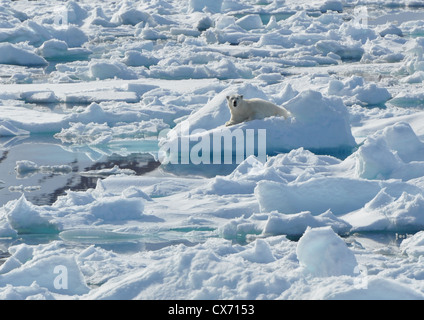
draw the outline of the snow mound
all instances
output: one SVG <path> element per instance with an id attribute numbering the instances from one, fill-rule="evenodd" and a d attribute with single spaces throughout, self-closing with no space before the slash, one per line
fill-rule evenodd
<path id="1" fill-rule="evenodd" d="M 0 231 L 4 232 L 1 236 L 6 236 L 28 234 L 57 234 L 62 231 L 96 225 L 96 226 L 117 223 L 121 223 L 124 221 L 138 221 L 158 223 L 156 222 L 164 221 L 154 215 L 144 214 L 145 203 L 149 198 L 145 193 L 129 189 L 122 193 L 115 196 L 104 197 L 100 181 L 96 189 L 90 189 L 85 192 L 79 192 L 67 191 L 66 195 L 60 196 L 53 205 L 48 207 L 35 205 L 28 201 L 23 194 L 19 200 L 11 201 L 0 210 Z"/>
<path id="2" fill-rule="evenodd" d="M 270 235 L 277 235 L 298 236 L 304 234 L 308 227 L 313 228 L 317 228 L 329 226 L 339 235 L 347 234 L 350 231 L 351 227 L 348 223 L 338 218 L 331 213 L 331 210 L 317 216 L 313 216 L 310 212 L 302 212 L 297 214 L 289 215 L 275 213 L 271 213 L 263 230 L 263 234 Z"/>
<path id="3" fill-rule="evenodd" d="M 395 25 L 390 23 L 386 23 L 388 24 L 382 25 L 377 27 L 377 32 L 383 37 L 384 37 L 388 35 L 395 35 L 401 37 L 403 37 L 403 33 L 401 29 Z"/>
<path id="4" fill-rule="evenodd" d="M 16 289 L 19 293 L 21 287 L 27 287 L 27 291 L 21 291 L 20 294 L 27 294 L 36 295 L 35 292 L 44 294 L 49 293 L 66 294 L 71 296 L 76 295 L 81 295 L 89 292 L 89 288 L 86 283 L 83 275 L 77 263 L 76 256 L 61 254 L 58 242 L 50 245 L 50 249 L 41 250 L 33 249 L 29 246 L 24 244 L 10 247 L 8 251 L 12 254 L 0 271 L 0 282 L 3 287 L 14 282 Z M 52 254 L 55 246 L 59 252 Z"/>
<path id="5" fill-rule="evenodd" d="M 66 5 L 63 12 L 61 12 L 64 16 L 66 13 L 67 21 L 68 23 L 76 25 L 81 25 L 87 17 L 88 15 L 87 11 L 80 6 L 77 2 L 73 1 L 69 1 Z"/>
<path id="6" fill-rule="evenodd" d="M 259 29 L 263 28 L 263 24 L 261 19 L 259 15 L 257 14 L 251 14 L 243 17 L 236 21 L 236 24 L 242 28 L 248 31 L 250 30 Z"/>
<path id="7" fill-rule="evenodd" d="M 165 136 L 160 139 L 160 147 L 165 152 L 175 150 L 181 139 L 186 139 L 191 143 L 189 152 L 199 140 L 207 145 L 217 136 L 243 134 L 249 130 L 254 132 L 255 138 L 259 140 L 259 132 L 266 132 L 266 151 L 268 155 L 273 155 L 279 152 L 287 152 L 301 147 L 319 152 L 333 152 L 341 154 L 349 152 L 356 144 L 351 132 L 347 110 L 341 99 L 324 97 L 320 92 L 308 90 L 301 93 L 291 100 L 282 105 L 291 112 L 292 117 L 285 119 L 281 117 L 274 117 L 246 122 L 230 127 L 224 127 L 223 124 L 230 119 L 230 112 L 227 105 L 226 96 L 235 91 L 240 94 L 246 94 L 244 98 L 257 97 L 263 97 L 268 100 L 266 95 L 258 89 L 248 84 L 235 89 L 227 89 L 220 93 L 206 105 L 198 111 L 190 115 L 185 121 L 180 123 Z M 216 153 L 235 152 L 244 148 L 244 139 L 235 142 L 235 146 L 231 143 L 221 145 L 221 150 L 211 150 L 212 155 Z M 253 150 L 258 153 L 260 147 L 256 142 Z M 177 157 L 171 154 L 170 159 Z M 246 151 L 247 156 L 251 155 Z"/>
<path id="8" fill-rule="evenodd" d="M 145 23 L 149 23 L 155 25 L 155 23 L 151 16 L 146 12 L 141 11 L 135 8 L 132 8 L 128 3 L 124 2 L 120 9 L 112 16 L 110 22 L 119 25 L 130 25 L 134 26 L 142 22 Z"/>
<path id="9" fill-rule="evenodd" d="M 339 56 L 343 60 L 360 61 L 365 52 L 360 41 L 356 41 L 352 40 L 344 42 L 333 40 L 319 40 L 315 45 L 316 49 L 321 52 L 325 56 L 331 53 Z"/>
<path id="10" fill-rule="evenodd" d="M 257 213 L 253 214 L 248 218 L 237 218 L 233 219 L 219 227 L 219 233 L 223 238 L 231 240 L 240 240 L 258 236 L 265 237 L 284 235 L 288 237 L 298 238 L 303 235 L 308 228 L 331 227 L 338 235 L 345 235 L 350 232 L 351 226 L 345 221 L 333 215 L 330 210 L 320 215 L 314 216 L 309 212 L 302 212 L 295 214 L 282 214 L 277 212 L 273 212 L 268 214 L 264 213 Z"/>
<path id="11" fill-rule="evenodd" d="M 351 156 L 345 161 L 355 160 L 356 176 L 367 179 L 386 179 L 395 178 L 404 180 L 408 180 L 422 176 L 423 172 L 424 150 L 424 144 L 418 138 L 409 124 L 404 122 L 399 122 L 395 124 L 377 132 L 373 135 L 368 137 L 360 148 Z"/>
<path id="12" fill-rule="evenodd" d="M 272 253 L 271 249 L 269 245 L 266 241 L 261 239 L 257 239 L 253 248 L 244 251 L 239 255 L 241 256 L 247 260 L 251 262 L 260 263 L 268 263 L 272 262 L 276 260 Z"/>
<path id="13" fill-rule="evenodd" d="M 0 123 L 0 137 L 16 136 L 25 135 L 29 135 L 30 133 L 29 131 L 23 130 L 18 128 L 8 121 L 6 120 L 1 120 Z"/>
<path id="14" fill-rule="evenodd" d="M 91 53 L 89 50 L 80 48 L 69 48 L 67 43 L 64 41 L 53 39 L 43 42 L 43 45 L 37 50 L 39 54 L 47 60 L 54 61 L 56 60 L 63 61 L 86 60 Z"/>
<path id="15" fill-rule="evenodd" d="M 320 7 L 321 12 L 334 11 L 343 12 L 343 2 L 338 0 L 326 0 L 324 4 Z"/>
<path id="16" fill-rule="evenodd" d="M 49 234 L 58 232 L 58 228 L 53 224 L 46 218 L 41 215 L 38 209 L 34 205 L 27 201 L 23 194 L 20 199 L 8 203 L 4 208 L 4 217 L 12 229 L 13 228 L 18 234 Z"/>
<path id="17" fill-rule="evenodd" d="M 135 72 L 130 69 L 124 64 L 118 61 L 103 60 L 102 59 L 98 60 L 94 60 L 90 61 L 89 66 L 89 75 L 94 79 L 100 79 L 100 80 L 117 78 L 125 80 L 137 79 Z"/>
<path id="18" fill-rule="evenodd" d="M 424 231 L 420 231 L 415 234 L 402 241 L 400 245 L 400 248 L 403 254 L 405 254 L 409 256 L 420 258 L 423 254 L 424 255 Z"/>
<path id="19" fill-rule="evenodd" d="M 299 240 L 296 251 L 299 262 L 306 270 L 315 276 L 320 277 L 326 277 L 346 275 L 354 276 L 354 271 L 358 264 L 354 254 L 346 245 L 346 243 L 338 236 L 334 232 L 331 228 L 327 227 L 325 228 L 309 228 Z"/>
<path id="20" fill-rule="evenodd" d="M 423 296 L 419 291 L 409 286 L 408 285 L 386 277 L 377 277 L 370 275 L 360 275 L 355 280 L 348 279 L 343 282 L 344 286 L 341 283 L 335 284 L 329 281 L 324 281 L 326 282 L 319 285 L 314 285 L 311 294 L 310 299 L 329 300 L 402 300 L 422 300 Z"/>
<path id="21" fill-rule="evenodd" d="M 90 211 L 93 216 L 97 219 L 99 219 L 104 222 L 109 222 L 127 220 L 136 220 L 141 218 L 144 208 L 144 201 L 140 199 L 136 198 L 107 199 L 91 206 Z"/>
<path id="22" fill-rule="evenodd" d="M 377 195 L 360 209 L 344 216 L 343 219 L 348 222 L 353 226 L 352 231 L 380 231 L 403 232 L 418 232 L 424 227 L 424 218 L 422 214 L 424 206 L 424 198 L 423 194 L 415 194 L 404 191 L 400 196 L 391 194 L 386 189 L 382 189 Z"/>
<path id="23" fill-rule="evenodd" d="M 106 27 L 114 27 L 118 26 L 114 23 L 110 21 L 110 18 L 106 17 L 101 7 L 97 7 L 92 10 L 91 14 L 87 19 L 85 23 L 88 25 L 92 25 Z"/>
<path id="24" fill-rule="evenodd" d="M 352 76 L 351 78 L 343 81 L 333 80 L 329 83 L 328 94 L 343 97 L 344 101 L 349 105 L 358 104 L 367 106 L 370 105 L 381 105 L 391 99 L 391 95 L 386 88 L 381 88 L 374 84 L 365 84 L 364 78 L 356 76 Z"/>
<path id="25" fill-rule="evenodd" d="M 396 181 L 384 182 L 342 177 L 333 177 L 316 177 L 303 182 L 294 181 L 289 183 L 282 183 L 270 181 L 260 181 L 255 189 L 255 194 L 258 200 L 261 212 L 268 212 L 277 211 L 281 213 L 288 214 L 298 213 L 304 211 L 309 211 L 314 215 L 318 215 L 330 209 L 336 216 L 340 216 L 362 208 L 366 204 L 371 201 L 385 186 L 393 196 L 399 197 L 404 192 L 416 195 L 421 193 L 420 189 L 409 184 Z"/>
<path id="26" fill-rule="evenodd" d="M 142 66 L 147 67 L 147 68 L 157 64 L 160 60 L 156 58 L 149 55 L 144 54 L 138 51 L 132 50 L 125 52 L 125 57 L 122 62 L 123 62 L 128 66 L 137 67 Z"/>
<path id="27" fill-rule="evenodd" d="M 24 66 L 36 66 L 40 67 L 48 65 L 47 61 L 33 52 L 26 49 L 21 48 L 15 45 L 8 43 L 0 43 L 0 64 L 6 64 Z"/>

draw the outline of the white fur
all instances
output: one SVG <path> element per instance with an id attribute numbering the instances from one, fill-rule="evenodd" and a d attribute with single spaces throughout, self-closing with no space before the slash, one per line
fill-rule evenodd
<path id="1" fill-rule="evenodd" d="M 231 114 L 231 119 L 226 124 L 226 126 L 230 126 L 247 121 L 259 119 L 263 119 L 268 117 L 277 116 L 283 116 L 286 120 L 291 114 L 284 108 L 276 105 L 270 102 L 260 99 L 243 99 L 243 95 L 233 95 L 231 96 L 227 96 L 228 106 L 230 110 Z"/>

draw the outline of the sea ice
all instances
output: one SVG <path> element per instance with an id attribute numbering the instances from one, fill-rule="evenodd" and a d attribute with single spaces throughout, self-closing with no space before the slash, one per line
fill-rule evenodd
<path id="1" fill-rule="evenodd" d="M 361 5 L 339 0 L 285 1 L 186 0 L 122 1 L 68 1 L 61 4 L 48 0 L 3 2 L 0 11 L 0 161 L 0 196 L 15 197 L 0 208 L 0 235 L 2 246 L 0 272 L 0 299 L 12 299 L 352 299 L 423 299 L 422 268 L 424 216 L 424 145 L 423 106 L 424 52 L 422 6 L 418 1 L 361 1 Z M 227 165 L 198 163 L 167 165 L 158 163 L 161 147 L 180 146 L 188 137 L 191 150 L 207 150 L 209 139 L 226 128 L 233 142 L 212 148 L 212 156 L 242 145 L 238 136 L 250 134 L 257 140 L 266 131 L 266 144 L 246 147 L 238 162 Z M 230 117 L 226 95 L 241 94 L 247 99 L 260 98 L 285 107 L 293 115 L 287 119 L 274 117 L 242 123 L 230 128 L 223 127 Z M 98 163 L 82 168 L 77 160 L 71 165 L 43 165 L 37 154 L 16 154 L 34 141 L 61 146 L 66 153 L 85 156 Z M 132 160 L 133 153 L 149 155 L 135 166 L 157 168 L 142 175 L 121 163 L 107 166 L 100 162 L 116 158 Z M 70 183 L 97 179 L 96 187 L 78 191 L 69 188 Z M 36 205 L 36 200 L 48 196 L 45 186 L 59 194 L 52 204 Z M 64 184 L 56 185 L 52 175 L 60 173 Z M 214 159 L 198 151 L 196 161 Z"/>
<path id="2" fill-rule="evenodd" d="M 259 15 L 253 14 L 251 15 L 247 15 L 244 17 L 236 21 L 236 24 L 246 30 L 260 29 L 263 28 L 263 24 L 261 19 Z"/>
<path id="3" fill-rule="evenodd" d="M 57 232 L 57 227 L 53 224 L 49 222 L 49 220 L 43 217 L 34 205 L 27 201 L 23 194 L 20 199 L 8 204 L 4 209 L 4 212 L 2 213 L 3 219 L 5 218 L 8 223 L 13 230 L 20 234 L 25 234 L 30 233 L 41 234 L 45 233 L 49 234 Z M 8 230 L 7 234 L 11 233 Z"/>
<path id="4" fill-rule="evenodd" d="M 325 277 L 347 275 L 353 275 L 355 268 L 358 264 L 354 254 L 346 245 L 346 243 L 338 236 L 334 232 L 329 226 L 324 228 L 309 228 L 299 240 L 296 251 L 300 264 L 309 272 L 318 277 Z"/>
<path id="5" fill-rule="evenodd" d="M 0 43 L 0 64 L 6 64 L 26 66 L 35 66 L 42 67 L 48 65 L 47 61 L 43 58 L 32 52 L 28 50 L 9 43 Z"/>
<path id="6" fill-rule="evenodd" d="M 21 265 L 13 269 L 6 273 L 0 274 L 0 283 L 4 286 L 11 283 L 15 283 L 17 288 L 22 287 L 32 287 L 45 288 L 49 292 L 61 294 L 65 293 L 69 295 L 79 295 L 87 293 L 89 289 L 79 268 L 75 256 L 57 255 L 44 255 L 44 257 L 42 252 L 39 256 L 32 257 L 28 262 L 22 261 Z M 36 284 L 33 284 L 34 276 L 37 280 Z M 61 273 L 64 278 L 59 278 Z M 41 292 L 44 290 L 37 290 Z"/>
<path id="7" fill-rule="evenodd" d="M 341 100 L 334 98 L 326 98 L 320 93 L 309 90 L 301 93 L 291 100 L 282 105 L 294 116 L 287 119 L 274 117 L 242 123 L 231 128 L 235 130 L 253 130 L 257 135 L 260 129 L 267 129 L 266 146 L 268 154 L 287 151 L 301 147 L 314 150 L 336 150 L 353 148 L 356 144 L 350 130 L 347 118 L 347 109 Z M 169 149 L 177 144 L 179 139 L 190 136 L 190 140 L 198 142 L 207 140 L 212 141 L 213 137 L 222 133 L 224 123 L 230 119 L 230 113 L 227 105 L 226 96 L 233 92 L 244 94 L 247 99 L 255 91 L 259 91 L 256 96 L 265 96 L 257 89 L 249 90 L 250 86 L 246 87 L 232 88 L 225 90 L 218 95 L 207 105 L 197 112 L 189 116 L 184 123 L 171 130 L 166 137 L 160 141 L 160 146 L 164 149 Z M 229 149 L 234 148 L 232 144 L 228 146 L 222 145 L 222 153 Z M 184 124 L 188 127 L 188 132 L 181 129 Z M 191 132 L 195 132 L 198 128 L 201 132 L 191 136 Z M 212 152 L 221 152 L 221 150 L 212 150 Z M 191 145 L 196 144 L 191 141 Z"/>
<path id="8" fill-rule="evenodd" d="M 343 97 L 347 104 L 359 104 L 367 106 L 370 105 L 382 105 L 391 99 L 391 95 L 386 88 L 380 88 L 375 84 L 365 84 L 363 77 L 353 76 L 345 81 L 333 80 L 329 83 L 328 94 Z"/>
<path id="9" fill-rule="evenodd" d="M 221 11 L 223 0 L 212 1 L 204 0 L 190 0 L 189 5 L 189 10 L 194 12 L 199 11 L 204 11 L 205 9 L 213 13 L 217 13 L 221 12 Z"/>
<path id="10" fill-rule="evenodd" d="M 109 169 L 92 170 L 88 171 L 80 172 L 80 175 L 87 177 L 106 177 L 112 175 L 134 175 L 136 171 L 129 169 L 122 169 L 118 167 L 120 166 L 114 166 L 113 168 Z"/>
<path id="11" fill-rule="evenodd" d="M 94 79 L 99 79 L 101 80 L 113 78 L 118 78 L 126 80 L 135 79 L 137 78 L 136 74 L 132 70 L 128 69 L 126 65 L 118 61 L 112 62 L 108 60 L 92 60 L 89 65 L 89 75 Z"/>
<path id="12" fill-rule="evenodd" d="M 343 10 L 343 5 L 342 1 L 334 0 L 327 0 L 320 8 L 320 9 L 322 12 L 331 11 L 335 11 L 342 12 Z"/>
<path id="13" fill-rule="evenodd" d="M 407 238 L 407 239 L 403 240 L 400 246 L 402 253 L 406 254 L 409 256 L 416 257 L 418 258 L 424 254 L 424 247 L 423 236 L 424 232 L 420 231 L 414 235 Z"/>
<path id="14" fill-rule="evenodd" d="M 126 25 L 130 25 L 134 26 L 141 22 L 152 24 L 153 23 L 154 25 L 154 21 L 148 13 L 132 8 L 131 8 L 124 4 L 111 18 L 111 22 L 118 25 L 122 24 Z"/>
<path id="15" fill-rule="evenodd" d="M 72 171 L 72 167 L 67 165 L 51 166 L 39 166 L 35 163 L 31 161 L 25 160 L 21 160 L 16 162 L 15 170 L 18 177 L 23 178 L 30 176 L 36 173 L 49 174 L 68 174 Z"/>
<path id="16" fill-rule="evenodd" d="M 30 132 L 28 131 L 17 128 L 7 120 L 4 120 L 0 121 L 0 137 L 14 136 L 25 135 L 29 135 Z"/>
<path id="17" fill-rule="evenodd" d="M 78 60 L 82 59 L 83 60 L 87 59 L 92 52 L 86 49 L 78 48 L 69 48 L 67 43 L 64 41 L 52 39 L 43 43 L 43 44 L 38 50 L 39 54 L 46 59 L 50 61 L 69 61 Z"/>

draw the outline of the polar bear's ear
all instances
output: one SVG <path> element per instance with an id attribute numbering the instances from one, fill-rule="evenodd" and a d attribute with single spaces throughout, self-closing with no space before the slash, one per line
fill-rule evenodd
<path id="1" fill-rule="evenodd" d="M 226 99 L 229 100 L 230 98 L 230 96 L 226 96 Z"/>
<path id="2" fill-rule="evenodd" d="M 243 99 L 245 97 L 242 95 L 240 95 L 240 99 Z"/>

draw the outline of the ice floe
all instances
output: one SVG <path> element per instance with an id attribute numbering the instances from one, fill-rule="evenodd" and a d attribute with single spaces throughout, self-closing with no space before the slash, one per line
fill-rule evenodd
<path id="1" fill-rule="evenodd" d="M 0 11 L 0 195 L 9 197 L 0 206 L 0 299 L 335 299 L 423 299 L 422 270 L 424 211 L 424 90 L 424 30 L 422 6 L 418 1 L 297 1 L 170 0 L 138 1 L 69 1 L 59 4 L 50 0 L 41 2 L 23 1 L 3 2 Z M 254 119 L 229 127 L 224 126 L 231 116 L 226 97 L 233 94 L 269 101 L 290 111 L 291 116 Z M 42 153 L 44 144 L 54 145 L 57 152 L 44 156 L 45 163 L 32 153 L 37 145 Z M 38 204 L 32 199 L 50 198 L 47 189 L 55 194 L 48 204 Z M 80 165 L 76 158 L 82 153 L 92 165 Z M 76 157 L 74 162 L 63 164 L 62 153 Z M 67 189 L 77 179 L 83 180 L 78 189 Z M 101 162 L 105 159 L 120 158 L 120 163 Z M 53 177 L 66 179 L 56 186 Z"/>

